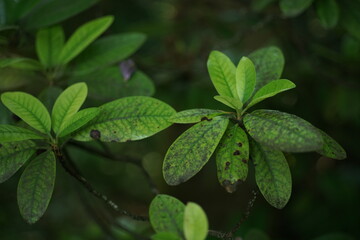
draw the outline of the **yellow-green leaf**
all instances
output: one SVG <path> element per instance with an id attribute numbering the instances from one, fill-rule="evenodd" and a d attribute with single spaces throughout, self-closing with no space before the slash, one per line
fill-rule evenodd
<path id="1" fill-rule="evenodd" d="M 246 103 L 247 100 L 251 97 L 256 85 L 256 74 L 255 67 L 251 60 L 250 59 L 246 57 L 242 57 L 236 69 L 236 86 L 237 94 L 242 103 Z"/>
<path id="2" fill-rule="evenodd" d="M 84 83 L 78 83 L 72 85 L 63 91 L 57 99 L 54 105 L 52 112 L 52 124 L 54 132 L 58 134 L 62 131 L 64 127 L 78 111 L 81 107 L 85 100 L 87 95 L 87 85 Z"/>
<path id="3" fill-rule="evenodd" d="M 91 21 L 86 23 L 78 28 L 72 35 L 66 43 L 61 52 L 59 62 L 61 64 L 66 64 L 69 62 L 79 54 L 90 44 L 98 37 L 112 24 L 113 20 L 113 16 L 106 16 Z"/>
<path id="4" fill-rule="evenodd" d="M 218 101 L 231 108 L 236 109 L 241 109 L 243 107 L 243 103 L 238 99 L 232 97 L 224 96 L 216 95 L 218 96 L 214 96 L 214 99 Z"/>
<path id="5" fill-rule="evenodd" d="M 45 136 L 44 136 L 37 132 L 23 128 L 10 125 L 1 124 L 0 127 L 0 143 L 20 141 L 32 139 L 43 139 L 47 137 Z"/>
<path id="6" fill-rule="evenodd" d="M 1 95 L 1 99 L 4 105 L 12 112 L 32 127 L 38 130 L 43 133 L 50 133 L 51 127 L 51 121 L 49 113 L 46 108 L 38 99 L 31 95 L 26 93 L 20 92 L 6 92 Z"/>
<path id="7" fill-rule="evenodd" d="M 219 94 L 219 95 L 237 98 L 235 76 L 236 68 L 232 61 L 224 54 L 218 51 L 212 51 L 209 56 L 207 64 L 209 74 L 213 84 Z"/>
<path id="8" fill-rule="evenodd" d="M 277 94 L 288 90 L 296 87 L 296 85 L 292 82 L 288 80 L 284 79 L 278 79 L 280 80 L 275 80 L 270 82 L 257 91 L 253 97 L 251 101 L 246 108 L 247 109 L 264 100 L 273 96 L 277 95 Z"/>
<path id="9" fill-rule="evenodd" d="M 207 217 L 204 211 L 199 205 L 195 203 L 190 202 L 186 205 L 184 215 L 184 233 L 186 240 L 205 240 L 208 233 L 208 222 Z"/>

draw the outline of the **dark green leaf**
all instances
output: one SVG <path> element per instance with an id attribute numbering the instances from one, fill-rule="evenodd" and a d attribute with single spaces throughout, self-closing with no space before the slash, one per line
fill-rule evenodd
<path id="1" fill-rule="evenodd" d="M 219 144 L 216 154 L 217 173 L 219 182 L 230 193 L 235 192 L 238 184 L 245 181 L 247 177 L 248 172 L 249 150 L 249 145 L 247 136 L 243 129 L 237 124 L 230 123 L 224 135 Z"/>
<path id="2" fill-rule="evenodd" d="M 0 90 L 2 91 L 6 91 L 20 88 L 21 87 L 25 86 L 31 83 L 32 84 L 35 82 L 39 83 L 39 76 L 33 72 L 31 71 L 12 68 L 0 68 L 1 81 L 0 82 Z"/>
<path id="3" fill-rule="evenodd" d="M 323 145 L 322 136 L 316 128 L 306 121 L 294 115 L 273 110 L 256 110 L 250 114 L 246 114 L 243 121 L 248 132 L 255 140 L 263 145 L 287 152 L 300 152 L 315 151 L 321 149 Z"/>
<path id="4" fill-rule="evenodd" d="M 27 16 L 22 20 L 22 23 L 26 29 L 37 29 L 56 24 L 77 14 L 81 12 L 95 4 L 99 0 L 50 0 L 43 3 L 43 4 L 35 9 Z"/>
<path id="5" fill-rule="evenodd" d="M 207 217 L 204 211 L 199 205 L 195 203 L 190 202 L 186 205 L 184 215 L 184 233 L 186 240 L 205 240 L 208 233 L 208 222 Z"/>
<path id="6" fill-rule="evenodd" d="M 46 88 L 39 94 L 38 98 L 45 106 L 47 108 L 49 112 L 51 112 L 55 102 L 58 97 L 63 91 L 64 90 L 60 88 L 55 86 L 51 86 Z"/>
<path id="7" fill-rule="evenodd" d="M 236 72 L 236 86 L 237 94 L 242 103 L 246 103 L 247 100 L 251 97 L 255 87 L 256 83 L 256 74 L 255 67 L 253 63 L 250 59 L 246 57 L 242 57 L 237 67 Z"/>
<path id="8" fill-rule="evenodd" d="M 161 194 L 156 196 L 153 200 L 150 205 L 149 212 L 150 222 L 152 226 L 156 232 L 165 232 L 174 233 L 179 236 L 183 236 L 183 230 L 184 214 L 185 206 L 182 202 L 175 198 L 164 194 Z"/>
<path id="9" fill-rule="evenodd" d="M 48 151 L 38 156 L 33 160 L 32 160 L 23 173 L 20 179 L 18 187 L 17 196 L 20 212 L 23 217 L 28 223 L 32 224 L 38 221 L 42 217 L 46 210 L 50 201 L 54 187 L 55 182 L 56 170 L 56 161 L 54 153 L 52 151 Z"/>
<path id="10" fill-rule="evenodd" d="M 33 7 L 40 1 L 38 0 L 16 0 L 18 1 L 10 0 L 5 0 L 6 4 L 6 8 L 7 14 L 6 19 L 7 17 L 7 23 L 13 23 L 17 21 L 19 19 L 25 16 L 29 11 L 33 9 Z"/>
<path id="11" fill-rule="evenodd" d="M 29 94 L 21 92 L 9 92 L 1 94 L 1 99 L 3 103 L 9 110 L 15 114 L 32 127 L 38 130 L 43 133 L 50 133 L 51 127 L 51 121 L 49 113 L 44 105 L 36 98 Z"/>
<path id="12" fill-rule="evenodd" d="M 0 183 L 4 182 L 17 172 L 20 167 L 35 153 L 35 144 L 31 141 L 26 141 L 16 142 L 4 143 L 0 143 Z"/>
<path id="13" fill-rule="evenodd" d="M 108 103 L 100 107 L 100 113 L 96 118 L 90 121 L 88 125 L 78 132 L 74 139 L 81 141 L 90 141 L 94 139 L 98 139 L 105 142 L 123 142 L 143 139 L 151 136 L 170 126 L 172 124 L 167 120 L 176 112 L 173 108 L 161 101 L 150 97 L 138 96 L 119 99 Z"/>
<path id="14" fill-rule="evenodd" d="M 207 162 L 215 150 L 228 125 L 229 120 L 227 118 L 217 117 L 209 121 L 203 121 L 195 125 L 186 131 L 181 135 L 176 140 L 169 148 L 165 157 L 163 165 L 163 172 L 165 180 L 169 185 L 177 185 L 188 180 L 201 170 L 202 168 Z"/>
<path id="15" fill-rule="evenodd" d="M 294 17 L 302 13 L 303 12 L 312 4 L 313 0 L 280 0 L 280 8 L 283 14 L 288 17 Z"/>
<path id="16" fill-rule="evenodd" d="M 69 83 L 86 82 L 90 91 L 88 96 L 94 100 L 98 100 L 99 104 L 95 104 L 97 105 L 123 97 L 134 96 L 150 96 L 154 94 L 155 88 L 153 83 L 146 74 L 140 71 L 136 71 L 128 81 L 124 80 L 120 72 L 118 67 L 109 67 L 89 74 L 73 77 Z"/>
<path id="17" fill-rule="evenodd" d="M 10 125 L 8 125 L 0 124 L 0 143 L 9 142 L 20 141 L 32 139 L 42 139 L 47 138 L 39 133 L 23 128 Z"/>
<path id="18" fill-rule="evenodd" d="M 279 209 L 283 208 L 287 203 L 291 195 L 292 182 L 290 170 L 287 162 L 282 152 L 277 150 L 272 149 L 261 145 L 255 142 L 256 141 L 251 141 L 251 157 L 254 162 L 255 170 L 255 176 L 256 182 L 262 194 L 269 204 Z"/>
<path id="19" fill-rule="evenodd" d="M 254 64 L 256 69 L 256 82 L 255 91 L 256 91 L 263 86 L 273 80 L 280 79 L 284 66 L 284 61 L 285 63 L 284 57 L 282 52 L 279 48 L 272 46 L 268 47 L 262 48 L 253 52 L 248 56 Z"/>
<path id="20" fill-rule="evenodd" d="M 63 30 L 61 26 L 55 26 L 48 28 L 39 30 L 36 37 L 36 49 L 38 57 L 41 63 L 46 67 L 51 67 L 56 66 L 59 62 L 59 56 L 61 52 L 65 42 L 65 38 Z"/>
<path id="21" fill-rule="evenodd" d="M 112 24 L 113 20 L 113 16 L 106 16 L 91 21 L 86 23 L 81 26 L 76 30 L 65 44 L 60 54 L 59 59 L 59 63 L 64 65 L 69 62 L 79 54 L 89 45 L 97 38 Z"/>
<path id="22" fill-rule="evenodd" d="M 208 120 L 220 115 L 225 114 L 225 112 L 219 110 L 207 109 L 188 109 L 190 110 L 186 110 L 176 113 L 168 120 L 174 123 L 180 123 L 184 124 L 191 123 L 196 123 L 204 120 Z"/>
<path id="23" fill-rule="evenodd" d="M 144 42 L 146 38 L 144 34 L 138 33 L 126 33 L 124 34 L 114 35 L 107 37 L 102 38 L 96 41 L 85 50 L 79 57 L 75 59 L 75 65 L 74 74 L 86 74 L 94 71 L 107 65 L 119 62 L 127 58 L 133 54 Z"/>
<path id="24" fill-rule="evenodd" d="M 345 151 L 341 146 L 340 144 L 339 144 L 332 138 L 327 134 L 324 132 L 318 129 L 318 130 L 321 134 L 323 139 L 323 144 L 324 142 L 322 149 L 317 151 L 319 153 L 324 156 L 335 159 L 342 160 L 346 158 L 347 156 L 346 152 Z"/>
<path id="25" fill-rule="evenodd" d="M 18 69 L 29 70 L 40 70 L 42 69 L 42 65 L 37 61 L 29 58 L 17 57 L 19 58 L 9 58 L 1 59 L 0 62 L 0 68 L 9 67 Z"/>
<path id="26" fill-rule="evenodd" d="M 316 1 L 316 8 L 317 14 L 320 20 L 320 21 L 325 28 L 331 28 L 335 27 L 338 21 L 339 17 L 339 8 L 336 1 L 334 0 L 320 0 Z"/>
<path id="27" fill-rule="evenodd" d="M 160 232 L 158 233 L 157 233 L 151 237 L 151 240 L 182 240 L 182 238 L 177 235 L 178 234 L 167 232 Z"/>
<path id="28" fill-rule="evenodd" d="M 209 56 L 207 64 L 209 74 L 213 84 L 219 94 L 218 95 L 231 97 L 238 98 L 236 90 L 236 76 L 235 78 L 236 68 L 232 62 L 226 55 L 218 51 L 212 51 Z"/>

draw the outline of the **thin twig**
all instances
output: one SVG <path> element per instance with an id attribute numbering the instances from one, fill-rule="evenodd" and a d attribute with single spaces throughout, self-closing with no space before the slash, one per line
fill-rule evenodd
<path id="1" fill-rule="evenodd" d="M 118 205 L 111 200 L 105 195 L 97 191 L 79 172 L 70 167 L 69 166 L 70 159 L 69 158 L 67 162 L 62 152 L 58 149 L 54 149 L 57 158 L 62 165 L 63 167 L 66 171 L 68 173 L 77 180 L 93 195 L 104 202 L 107 206 L 114 210 L 114 211 L 119 212 L 135 220 L 142 221 L 147 221 L 149 220 L 147 216 L 139 216 L 131 213 L 126 210 L 120 209 Z M 72 161 L 71 165 L 75 166 L 75 165 Z"/>
<path id="2" fill-rule="evenodd" d="M 156 195 L 160 193 L 156 185 L 153 181 L 151 177 L 142 164 L 142 160 L 128 156 L 122 155 L 116 155 L 112 154 L 110 150 L 107 146 L 102 143 L 102 147 L 106 150 L 102 151 L 76 142 L 70 142 L 70 144 L 77 147 L 87 151 L 89 152 L 110 160 L 134 164 L 135 165 L 139 168 L 146 179 L 151 191 L 154 195 Z"/>

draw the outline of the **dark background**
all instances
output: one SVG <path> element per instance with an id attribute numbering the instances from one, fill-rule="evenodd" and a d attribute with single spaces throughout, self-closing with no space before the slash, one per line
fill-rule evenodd
<path id="1" fill-rule="evenodd" d="M 282 14 L 276 1 L 271 1 L 265 8 L 257 8 L 255 4 L 261 1 L 219 0 L 104 0 L 62 23 L 68 36 L 81 24 L 94 18 L 110 14 L 115 16 L 115 21 L 105 35 L 126 32 L 141 32 L 147 35 L 146 43 L 133 57 L 138 67 L 151 77 L 156 87 L 155 97 L 168 103 L 178 111 L 190 108 L 224 108 L 212 98 L 216 94 L 207 72 L 206 63 L 209 52 L 215 49 L 225 52 L 236 63 L 243 56 L 259 48 L 274 45 L 282 49 L 285 59 L 283 78 L 289 79 L 297 85 L 295 89 L 259 104 L 259 108 L 277 109 L 298 115 L 326 132 L 340 143 L 347 152 L 347 160 L 339 161 L 325 158 L 315 153 L 295 154 L 289 158 L 293 181 L 293 189 L 291 199 L 284 209 L 278 210 L 266 203 L 262 196 L 258 197 L 249 217 L 241 226 L 238 236 L 251 240 L 273 239 L 277 240 L 294 239 L 360 239 L 360 169 L 359 165 L 360 155 L 359 138 L 360 120 L 360 40 L 354 32 L 348 30 L 342 19 L 348 12 L 346 5 L 340 4 L 340 20 L 335 28 L 328 30 L 322 26 L 316 14 L 314 4 L 298 16 L 286 18 Z M 131 239 L 115 227 L 101 227 L 94 217 L 94 213 L 103 220 L 109 218 L 110 213 L 102 203 L 89 194 L 58 165 L 56 188 L 47 212 L 39 222 L 30 226 L 20 216 L 16 201 L 16 189 L 20 172 L 0 186 L 0 239 L 107 239 L 106 229 L 112 228 L 120 239 Z M 175 125 L 148 139 L 136 142 L 108 145 L 114 153 L 139 157 L 162 193 L 170 194 L 185 202 L 192 201 L 199 203 L 207 213 L 211 229 L 229 231 L 246 210 L 247 204 L 255 187 L 252 171 L 246 181 L 235 194 L 228 194 L 217 182 L 215 162 L 212 158 L 199 174 L 188 182 L 176 187 L 170 187 L 165 184 L 161 172 L 162 161 L 167 149 L 180 133 L 189 127 L 185 125 Z M 148 206 L 153 196 L 146 180 L 138 168 L 130 164 L 106 160 L 71 147 L 71 153 L 85 176 L 98 189 L 116 201 L 124 208 L 140 214 L 147 214 Z M 12 33 L 11 50 L 35 57 L 34 44 L 35 32 Z M 147 233 L 152 232 L 147 224 L 138 223 L 126 218 L 118 217 L 120 222 L 140 232 Z M 38 94 L 44 86 L 37 83 L 13 89 L 25 90 Z M 6 119 L 6 111 L 2 109 L 2 122 L 13 122 Z"/>

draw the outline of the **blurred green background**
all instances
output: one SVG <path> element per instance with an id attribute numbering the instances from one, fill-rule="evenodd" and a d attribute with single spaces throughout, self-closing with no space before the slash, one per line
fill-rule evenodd
<path id="1" fill-rule="evenodd" d="M 285 58 L 284 78 L 289 79 L 297 85 L 296 89 L 259 104 L 259 108 L 277 109 L 298 115 L 325 131 L 344 147 L 348 155 L 347 160 L 339 161 L 325 158 L 315 153 L 297 154 L 288 157 L 293 179 L 293 191 L 290 201 L 284 209 L 278 210 L 266 203 L 262 196 L 258 197 L 249 217 L 242 225 L 237 235 L 248 240 L 283 240 L 310 239 L 323 240 L 360 239 L 360 149 L 359 145 L 360 121 L 360 0 L 336 1 L 339 18 L 335 27 L 327 28 L 319 17 L 318 8 L 321 0 L 309 1 L 306 8 L 295 14 L 287 14 L 279 8 L 279 2 L 274 0 L 152 0 L 103 0 L 97 2 L 89 8 L 61 23 L 67 36 L 85 22 L 104 15 L 115 15 L 115 21 L 105 35 L 129 32 L 141 32 L 147 35 L 147 41 L 132 58 L 138 67 L 152 79 L 156 90 L 153 96 L 168 103 L 178 111 L 190 108 L 223 108 L 220 104 L 213 100 L 215 93 L 207 72 L 206 63 L 209 52 L 216 49 L 228 54 L 235 63 L 243 56 L 259 48 L 274 45 L 283 51 Z M 58 165 L 56 187 L 48 210 L 39 222 L 33 225 L 27 225 L 20 216 L 16 201 L 16 187 L 21 171 L 0 186 L 0 239 L 57 239 L 132 239 L 117 228 L 109 226 L 109 220 L 114 217 L 104 205 L 87 192 Z M 207 213 L 211 229 L 227 231 L 231 229 L 245 211 L 255 185 L 253 173 L 249 175 L 248 180 L 233 194 L 227 193 L 217 182 L 215 162 L 212 158 L 199 174 L 186 183 L 176 187 L 170 187 L 165 184 L 161 174 L 162 161 L 167 149 L 180 133 L 190 126 L 174 125 L 168 129 L 146 140 L 128 143 L 107 145 L 115 155 L 128 155 L 142 159 L 143 164 L 161 192 L 174 196 L 185 202 L 192 201 L 199 203 Z M 154 196 L 144 175 L 138 167 L 125 163 L 107 160 L 70 146 L 69 151 L 85 176 L 97 189 L 116 201 L 121 207 L 142 215 L 147 215 L 148 206 Z M 0 31 L 0 51 L 35 57 L 34 42 L 36 31 L 19 28 Z M 18 85 L 9 85 L 9 80 L 0 76 L 0 93 L 9 90 L 24 90 L 38 95 L 46 86 L 35 76 L 26 79 Z M 152 231 L 148 224 L 135 222 L 124 217 L 118 217 L 119 222 L 142 234 L 148 234 Z M 0 123 L 15 122 L 4 107 L 0 106 Z"/>

